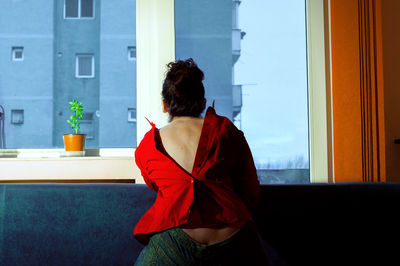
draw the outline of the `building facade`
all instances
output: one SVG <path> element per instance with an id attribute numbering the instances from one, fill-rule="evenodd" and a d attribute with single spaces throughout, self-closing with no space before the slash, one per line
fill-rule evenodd
<path id="1" fill-rule="evenodd" d="M 30 0 L 26 1 L 4 0 L 0 4 L 0 103 L 4 108 L 6 148 L 63 148 L 62 134 L 72 133 L 67 121 L 71 114 L 68 103 L 74 98 L 83 103 L 84 113 L 81 128 L 83 133 L 87 134 L 87 148 L 108 147 L 136 147 L 136 23 L 135 19 L 136 1 L 132 0 L 107 1 L 103 0 Z M 241 101 L 241 87 L 233 84 L 233 66 L 240 54 L 240 40 L 243 35 L 237 25 L 237 12 L 240 2 L 229 0 L 213 1 L 175 0 L 176 42 L 176 59 L 192 57 L 205 72 L 206 97 L 210 106 L 213 101 L 218 112 L 232 119 L 240 113 Z"/>

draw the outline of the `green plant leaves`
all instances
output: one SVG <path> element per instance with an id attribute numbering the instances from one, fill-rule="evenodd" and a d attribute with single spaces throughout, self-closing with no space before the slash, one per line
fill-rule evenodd
<path id="1" fill-rule="evenodd" d="M 68 121 L 66 122 L 70 124 L 73 131 L 75 131 L 75 135 L 76 133 L 77 135 L 79 130 L 81 133 L 80 126 L 80 121 L 78 120 L 83 118 L 82 114 L 83 110 L 83 108 L 82 103 L 77 101 L 74 98 L 70 103 L 69 101 L 70 109 L 73 113 L 70 117 L 70 120 L 66 120 Z"/>

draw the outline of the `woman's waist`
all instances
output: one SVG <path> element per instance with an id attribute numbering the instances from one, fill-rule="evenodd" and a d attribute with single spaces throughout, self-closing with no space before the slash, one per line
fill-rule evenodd
<path id="1" fill-rule="evenodd" d="M 193 228 L 183 225 L 180 227 L 183 232 L 194 241 L 200 244 L 205 245 L 210 245 L 218 243 L 227 239 L 231 237 L 237 233 L 244 225 L 242 221 L 236 223 L 223 226 L 219 225 L 220 226 L 208 227 L 203 227 Z"/>

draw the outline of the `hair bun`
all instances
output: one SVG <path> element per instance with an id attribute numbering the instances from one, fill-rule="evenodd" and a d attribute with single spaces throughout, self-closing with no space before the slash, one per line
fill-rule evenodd
<path id="1" fill-rule="evenodd" d="M 204 75 L 192 58 L 185 60 L 179 60 L 175 62 L 171 62 L 166 66 L 169 68 L 164 81 L 162 94 L 169 107 L 170 116 L 181 115 L 197 116 L 200 115 L 205 106 L 204 91 L 204 87 L 202 81 L 204 79 Z"/>
<path id="2" fill-rule="evenodd" d="M 172 62 L 167 65 L 170 69 L 167 79 L 169 78 L 176 92 L 178 97 L 183 97 L 189 95 L 193 95 L 193 92 L 191 90 L 191 84 L 200 82 L 204 79 L 204 75 L 192 58 L 190 58 L 184 61 L 180 60 L 176 62 Z"/>

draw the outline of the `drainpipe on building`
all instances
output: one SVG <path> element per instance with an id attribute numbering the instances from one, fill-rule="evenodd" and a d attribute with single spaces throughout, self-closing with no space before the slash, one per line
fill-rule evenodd
<path id="1" fill-rule="evenodd" d="M 3 106 L 0 105 L 0 149 L 4 149 L 6 148 L 5 139 L 5 111 L 3 107 Z"/>

